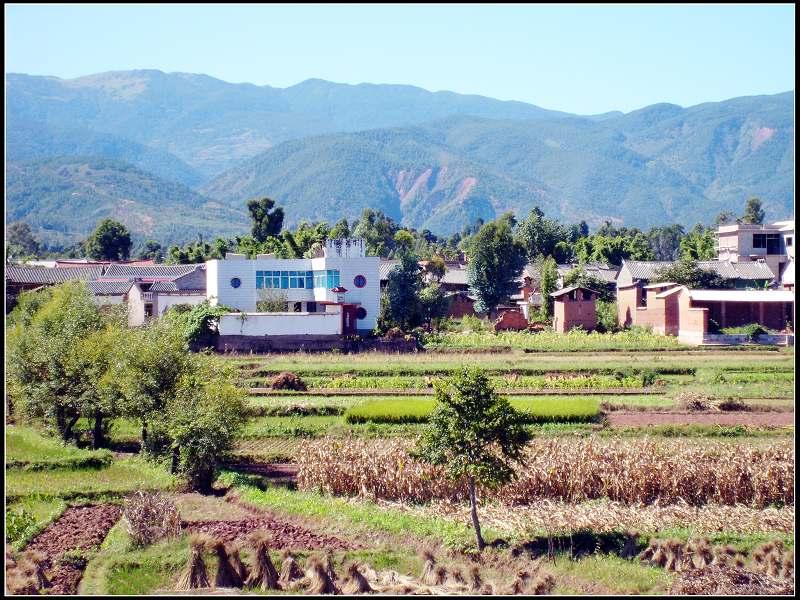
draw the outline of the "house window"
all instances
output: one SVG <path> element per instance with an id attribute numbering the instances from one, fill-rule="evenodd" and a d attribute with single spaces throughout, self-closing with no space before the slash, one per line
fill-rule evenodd
<path id="1" fill-rule="evenodd" d="M 340 272 L 337 270 L 322 270 L 313 272 L 313 288 L 323 288 L 330 289 L 339 286 L 340 282 Z"/>
<path id="2" fill-rule="evenodd" d="M 364 319 L 367 315 L 367 310 L 362 307 L 358 307 L 356 311 L 356 318 L 360 320 Z"/>
<path id="3" fill-rule="evenodd" d="M 235 277 L 230 280 L 230 284 L 234 289 L 240 287 L 241 284 L 241 280 L 237 277 Z"/>
<path id="4" fill-rule="evenodd" d="M 317 303 L 315 302 L 307 302 L 306 307 L 307 312 L 312 313 L 316 313 L 317 311 Z"/>
<path id="5" fill-rule="evenodd" d="M 793 240 L 791 236 L 787 236 L 786 239 L 785 244 L 787 247 L 791 247 L 792 245 Z"/>
<path id="6" fill-rule="evenodd" d="M 753 234 L 753 249 L 766 249 L 766 234 Z"/>
<path id="7" fill-rule="evenodd" d="M 586 301 L 591 300 L 592 298 L 592 294 L 591 292 L 587 290 L 583 290 L 583 300 Z"/>
<path id="8" fill-rule="evenodd" d="M 354 279 L 354 285 L 358 288 L 364 288 L 367 282 L 366 279 L 363 275 L 358 274 Z"/>
<path id="9" fill-rule="evenodd" d="M 293 312 L 301 312 L 302 310 L 302 303 L 300 302 L 294 302 L 293 305 Z"/>

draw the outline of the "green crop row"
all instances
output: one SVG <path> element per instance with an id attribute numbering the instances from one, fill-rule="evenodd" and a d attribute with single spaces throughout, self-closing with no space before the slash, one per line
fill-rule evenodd
<path id="1" fill-rule="evenodd" d="M 588 422 L 596 419 L 599 414 L 599 402 L 593 398 L 538 398 L 536 399 L 515 399 L 510 401 L 512 406 L 524 414 L 528 423 Z M 436 401 L 432 399 L 418 399 L 381 400 L 368 402 L 351 407 L 345 414 L 345 421 L 349 423 L 386 423 L 399 424 L 427 422 L 436 405 Z"/>

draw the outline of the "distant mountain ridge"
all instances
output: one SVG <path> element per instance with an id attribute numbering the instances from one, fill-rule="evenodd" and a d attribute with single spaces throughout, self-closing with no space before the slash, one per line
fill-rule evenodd
<path id="1" fill-rule="evenodd" d="M 286 208 L 287 225 L 303 220 L 355 218 L 365 206 L 379 208 L 405 224 L 447 234 L 478 218 L 491 219 L 509 209 L 522 216 L 537 204 L 550 216 L 598 225 L 605 221 L 641 227 L 677 222 L 687 225 L 711 221 L 720 210 L 739 211 L 748 196 L 760 196 L 770 219 L 794 214 L 794 92 L 738 98 L 685 108 L 664 102 L 627 113 L 578 116 L 526 104 L 397 85 L 345 85 L 314 79 L 284 89 L 224 82 L 204 75 L 150 71 L 109 72 L 71 80 L 7 73 L 7 177 L 13 175 L 14 186 L 7 184 L 7 214 L 34 219 L 42 236 L 78 239 L 94 224 L 64 193 L 96 187 L 94 211 L 114 215 L 122 186 L 126 200 L 145 206 L 169 199 L 170 210 L 158 211 L 153 224 L 130 217 L 136 235 L 164 232 L 173 240 L 210 233 L 217 224 L 226 231 L 246 232 L 245 199 L 268 195 Z M 46 162 L 85 159 L 112 161 L 101 169 L 62 169 L 54 187 L 54 170 Z M 197 195 L 217 213 L 189 217 L 199 211 Z M 182 227 L 188 218 L 200 228 Z M 42 208 L 58 205 L 57 213 Z"/>

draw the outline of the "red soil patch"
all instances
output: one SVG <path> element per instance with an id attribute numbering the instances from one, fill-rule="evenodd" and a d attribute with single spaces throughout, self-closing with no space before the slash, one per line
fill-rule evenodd
<path id="1" fill-rule="evenodd" d="M 205 532 L 226 542 L 243 539 L 256 530 L 263 530 L 268 531 L 271 537 L 270 547 L 274 549 L 328 549 L 336 551 L 340 551 L 358 548 L 358 544 L 331 536 L 323 535 L 298 526 L 269 517 L 263 517 L 236 521 L 199 521 L 183 522 L 181 527 L 190 532 Z"/>
<path id="2" fill-rule="evenodd" d="M 67 551 L 76 549 L 87 550 L 101 544 L 108 532 L 120 518 L 121 510 L 119 506 L 111 505 L 92 505 L 68 508 L 61 517 L 35 538 L 26 548 L 41 552 L 47 556 L 53 569 L 48 573 L 52 586 L 46 589 L 49 594 L 75 594 L 84 569 L 73 564 L 59 564 L 59 560 Z"/>
<path id="3" fill-rule="evenodd" d="M 757 412 L 743 411 L 700 413 L 640 411 L 614 411 L 606 415 L 609 425 L 613 427 L 641 427 L 653 425 L 714 425 L 733 426 L 738 425 L 764 427 L 782 427 L 794 425 L 794 412 Z"/>

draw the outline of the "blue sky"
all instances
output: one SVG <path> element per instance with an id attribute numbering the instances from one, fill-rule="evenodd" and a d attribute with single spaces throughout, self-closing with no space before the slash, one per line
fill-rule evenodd
<path id="1" fill-rule="evenodd" d="M 611 110 L 627 111 L 658 102 L 671 102 L 685 106 L 739 96 L 777 93 L 794 88 L 794 5 L 625 6 L 423 5 L 263 5 L 103 5 L 6 5 L 6 71 L 70 78 L 104 71 L 146 68 L 207 74 L 227 81 L 286 87 L 314 77 L 345 83 L 395 83 L 529 102 L 543 107 L 591 115 Z"/>

